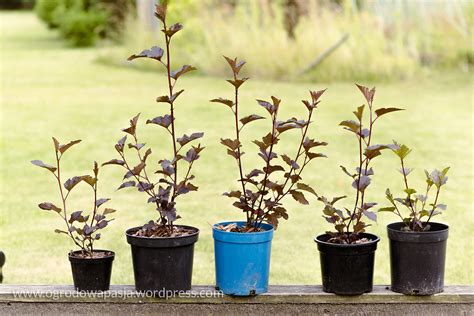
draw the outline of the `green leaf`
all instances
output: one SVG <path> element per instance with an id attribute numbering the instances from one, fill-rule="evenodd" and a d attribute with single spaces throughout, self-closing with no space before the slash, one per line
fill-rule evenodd
<path id="1" fill-rule="evenodd" d="M 391 150 L 401 159 L 407 158 L 406 157 L 411 151 L 412 150 L 405 145 L 403 143 L 402 145 L 398 145 L 397 143 L 393 144 L 395 145 L 393 149 Z"/>
<path id="2" fill-rule="evenodd" d="M 417 192 L 416 190 L 411 188 L 408 188 L 403 191 L 409 195 L 415 194 Z"/>
<path id="3" fill-rule="evenodd" d="M 69 234 L 65 231 L 57 229 L 55 229 L 54 232 L 57 233 L 62 233 L 67 235 Z"/>
<path id="4" fill-rule="evenodd" d="M 380 212 L 393 212 L 397 209 L 394 207 L 383 207 L 385 208 L 381 208 L 377 211 Z"/>

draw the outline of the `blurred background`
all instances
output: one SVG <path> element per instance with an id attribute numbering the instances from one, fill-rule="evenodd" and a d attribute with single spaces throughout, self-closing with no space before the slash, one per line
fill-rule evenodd
<path id="1" fill-rule="evenodd" d="M 474 1 L 468 0 L 170 0 L 169 21 L 183 23 L 184 29 L 172 39 L 173 69 L 189 63 L 199 69 L 178 82 L 186 91 L 177 104 L 177 128 L 182 133 L 200 130 L 205 132 L 203 159 L 196 163 L 196 184 L 201 188 L 180 201 L 181 223 L 201 228 L 200 240 L 196 246 L 194 284 L 213 284 L 213 246 L 210 225 L 218 221 L 244 218 L 221 193 L 237 187 L 237 169 L 218 139 L 232 137 L 232 117 L 226 108 L 207 102 L 214 97 L 231 97 L 232 89 L 224 80 L 230 73 L 222 55 L 247 60 L 243 74 L 252 78 L 242 88 L 243 115 L 253 113 L 264 114 L 254 100 L 276 95 L 282 99 L 283 117 L 299 116 L 305 111 L 300 101 L 309 97 L 308 90 L 327 88 L 311 131 L 316 139 L 329 142 L 326 152 L 329 158 L 314 163 L 303 178 L 323 195 L 354 195 L 351 186 L 338 165 L 354 166 L 357 160 L 355 139 L 336 125 L 341 121 L 352 117 L 351 111 L 364 102 L 353 82 L 377 87 L 376 107 L 401 107 L 407 110 L 387 117 L 375 131 L 378 144 L 396 139 L 414 149 L 408 161 L 415 170 L 411 176 L 414 186 L 422 188 L 424 180 L 423 170 L 451 166 L 448 184 L 440 199 L 449 209 L 436 219 L 451 225 L 446 276 L 446 284 L 472 284 L 473 238 L 473 78 L 474 50 L 473 45 Z M 132 63 L 125 61 L 128 56 L 155 45 L 163 47 L 161 27 L 153 16 L 154 0 L 0 0 L 1 38 L 1 165 L 0 248 L 8 256 L 4 271 L 6 283 L 72 283 L 66 254 L 72 246 L 67 239 L 54 233 L 54 228 L 61 228 L 60 219 L 36 208 L 39 202 L 58 199 L 51 175 L 28 164 L 33 158 L 53 162 L 52 135 L 63 143 L 78 138 L 84 141 L 65 155 L 65 167 L 69 176 L 83 174 L 90 169 L 94 160 L 101 162 L 116 158 L 113 146 L 131 117 L 141 111 L 139 134 L 153 150 L 155 161 L 170 155 L 170 139 L 160 130 L 144 124 L 145 120 L 163 114 L 167 109 L 156 105 L 154 98 L 166 92 L 166 79 L 159 64 L 142 60 Z M 323 219 L 321 205 L 314 199 L 305 207 L 289 199 L 290 219 L 280 225 L 274 240 L 270 283 L 276 284 L 320 284 L 319 260 L 313 237 L 331 228 Z M 142 194 L 132 191 L 115 191 L 121 180 L 121 170 L 103 167 L 100 189 L 104 197 L 111 197 L 110 206 L 120 210 L 98 244 L 117 253 L 112 282 L 132 283 L 131 257 L 124 236 L 124 229 L 143 224 L 156 215 Z M 385 187 L 401 193 L 402 184 L 396 159 L 388 152 L 374 164 L 375 176 L 370 192 L 372 200 L 385 207 Z M 382 285 L 390 283 L 385 225 L 398 219 L 390 215 L 380 216 L 370 231 L 382 236 L 377 255 L 375 282 Z M 260 162 L 251 141 L 264 135 L 269 123 L 261 120 L 249 128 L 244 139 L 247 154 L 244 167 L 249 171 Z M 73 196 L 78 210 L 90 202 L 90 193 L 83 187 Z M 281 146 L 291 153 L 296 150 L 290 138 L 282 141 Z"/>

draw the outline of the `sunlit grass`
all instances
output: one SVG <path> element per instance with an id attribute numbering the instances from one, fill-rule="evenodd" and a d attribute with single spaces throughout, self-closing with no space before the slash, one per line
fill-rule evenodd
<path id="1" fill-rule="evenodd" d="M 113 146 L 131 117 L 139 112 L 143 113 L 138 133 L 154 150 L 153 158 L 169 153 L 170 143 L 160 128 L 143 124 L 145 119 L 160 115 L 166 109 L 153 100 L 166 91 L 164 77 L 154 73 L 107 67 L 93 62 L 97 53 L 96 49 L 67 49 L 57 36 L 47 31 L 30 13 L 1 13 L 2 28 L 1 97 L 1 183 L 0 248 L 6 253 L 7 261 L 3 271 L 6 283 L 71 283 L 67 253 L 72 247 L 69 240 L 52 232 L 61 224 L 58 217 L 37 208 L 37 203 L 50 200 L 58 201 L 55 184 L 48 172 L 32 166 L 28 161 L 35 159 L 53 162 L 51 135 L 65 141 L 80 138 L 84 141 L 64 156 L 66 176 L 88 173 L 94 160 L 102 162 L 116 157 Z M 377 84 L 376 105 L 402 107 L 408 110 L 387 117 L 377 128 L 375 141 L 379 143 L 389 142 L 394 138 L 414 148 L 408 163 L 416 169 L 412 175 L 414 184 L 423 185 L 423 168 L 451 166 L 449 183 L 440 199 L 448 205 L 448 210 L 438 219 L 450 225 L 446 279 L 447 284 L 472 284 L 473 178 L 472 97 L 473 79 L 465 74 L 448 73 L 399 83 Z M 231 115 L 226 107 L 207 102 L 210 98 L 231 96 L 231 87 L 222 79 L 186 76 L 179 85 L 187 90 L 177 104 L 177 123 L 179 132 L 204 131 L 206 148 L 196 166 L 196 184 L 200 187 L 198 193 L 191 193 L 180 201 L 181 223 L 201 228 L 200 240 L 196 245 L 194 284 L 212 284 L 214 279 L 213 247 L 210 224 L 223 220 L 242 219 L 243 215 L 232 208 L 228 198 L 221 196 L 222 191 L 237 187 L 234 162 L 219 143 L 219 137 L 232 137 Z M 352 136 L 337 126 L 338 122 L 352 116 L 351 111 L 364 101 L 352 83 L 311 83 L 297 84 L 250 80 L 242 89 L 243 115 L 255 112 L 264 116 L 264 110 L 257 107 L 254 99 L 278 95 L 282 100 L 282 117 L 298 115 L 305 111 L 299 100 L 306 98 L 308 89 L 329 88 L 315 116 L 316 121 L 311 131 L 316 138 L 330 143 L 326 151 L 329 159 L 316 161 L 307 171 L 304 179 L 322 193 L 330 196 L 353 193 L 350 184 L 337 166 L 356 164 L 356 148 Z M 289 200 L 290 220 L 282 223 L 275 235 L 272 252 L 271 284 L 320 284 L 319 258 L 313 237 L 330 228 L 321 216 L 321 207 L 313 198 L 308 208 Z M 126 228 L 142 224 L 156 215 L 142 194 L 134 191 L 114 191 L 120 183 L 122 171 L 111 166 L 102 169 L 100 184 L 101 197 L 111 197 L 110 206 L 118 209 L 116 220 L 109 226 L 98 246 L 116 251 L 116 255 L 112 283 L 133 283 L 130 250 L 123 235 Z M 385 204 L 382 196 L 387 186 L 398 190 L 401 185 L 396 158 L 389 156 L 374 163 L 374 182 L 369 193 L 370 199 Z M 370 230 L 382 237 L 376 257 L 375 284 L 389 284 L 388 244 L 384 226 L 397 218 L 385 215 Z M 267 121 L 254 122 L 245 133 L 246 168 L 259 161 L 250 140 L 263 134 Z M 83 187 L 73 196 L 77 207 L 90 202 L 88 191 Z M 281 147 L 291 147 L 290 139 L 286 139 Z"/>

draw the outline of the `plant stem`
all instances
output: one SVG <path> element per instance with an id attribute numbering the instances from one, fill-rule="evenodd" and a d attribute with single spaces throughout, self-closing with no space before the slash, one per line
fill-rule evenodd
<path id="1" fill-rule="evenodd" d="M 437 187 L 437 189 L 435 199 L 433 205 L 433 207 L 430 213 L 428 220 L 427 219 L 426 224 L 428 224 L 429 223 L 434 211 L 436 208 L 437 203 L 440 191 L 440 187 Z"/>
<path id="2" fill-rule="evenodd" d="M 59 157 L 58 152 L 56 149 L 55 153 L 56 157 L 57 171 L 57 175 L 54 176 L 56 177 L 58 184 L 60 193 L 63 206 L 63 216 L 61 216 L 65 222 L 67 227 L 67 232 L 70 237 L 77 246 L 83 250 L 84 250 L 84 247 L 79 244 L 75 239 L 70 230 L 70 226 L 68 221 L 67 218 L 66 198 L 65 198 L 63 193 L 61 177 L 60 168 L 60 155 Z"/>
<path id="3" fill-rule="evenodd" d="M 262 184 L 260 201 L 258 206 L 256 215 L 255 220 L 252 217 L 252 221 L 259 221 L 258 220 L 258 210 L 260 210 L 263 202 L 264 196 L 263 192 L 265 191 L 266 187 L 267 180 L 269 175 L 269 168 L 275 140 L 275 133 L 276 129 L 275 127 L 278 109 L 279 108 L 276 108 L 272 118 L 272 132 L 271 137 L 272 135 L 269 151 L 267 158 L 266 169 L 264 178 Z"/>
<path id="4" fill-rule="evenodd" d="M 240 130 L 238 124 L 238 91 L 238 87 L 234 87 L 235 89 L 235 109 L 234 113 L 235 119 L 235 124 L 236 138 L 239 144 L 239 146 L 237 149 L 238 157 L 237 161 L 239 169 L 240 180 L 242 188 L 242 193 L 244 197 L 245 201 L 246 204 L 247 202 L 247 193 L 246 193 L 244 177 L 242 164 L 241 153 L 240 146 L 241 148 L 240 139 Z M 248 226 L 250 223 L 249 219 L 250 220 L 249 212 L 247 209 L 246 214 L 246 220 Z M 237 80 L 235 72 L 234 73 L 234 80 Z"/>
<path id="5" fill-rule="evenodd" d="M 359 123 L 360 125 L 358 138 L 359 146 L 359 166 L 357 182 L 356 193 L 356 198 L 354 208 L 352 213 L 351 214 L 349 222 L 347 226 L 347 233 L 351 232 L 350 231 L 350 226 L 353 220 L 354 215 L 356 214 L 359 201 L 359 196 L 360 190 L 359 188 L 362 171 L 363 160 L 362 159 L 362 136 L 360 135 L 362 130 L 362 123 L 361 119 L 359 119 Z"/>
<path id="6" fill-rule="evenodd" d="M 174 159 L 173 157 L 174 163 L 173 162 L 174 170 L 174 181 L 173 192 L 171 200 L 173 202 L 176 197 L 176 191 L 178 180 L 178 163 L 176 159 L 177 154 L 177 150 L 175 128 L 174 105 L 174 101 L 171 100 L 173 93 L 173 85 L 171 81 L 171 70 L 170 47 L 170 37 L 165 34 L 167 60 L 166 64 L 167 74 L 169 92 L 170 104 L 171 126 L 171 132 L 173 147 Z M 167 21 L 163 21 L 163 25 L 165 30 L 167 29 L 166 22 Z"/>

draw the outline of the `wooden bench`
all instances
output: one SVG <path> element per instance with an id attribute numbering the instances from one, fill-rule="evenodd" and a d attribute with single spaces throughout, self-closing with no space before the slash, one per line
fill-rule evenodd
<path id="1" fill-rule="evenodd" d="M 365 315 L 378 314 L 389 314 L 474 315 L 474 286 L 447 286 L 444 293 L 431 296 L 405 296 L 390 291 L 388 286 L 375 286 L 373 292 L 358 296 L 338 296 L 322 292 L 321 286 L 298 285 L 279 285 L 271 286 L 268 293 L 253 297 L 227 297 L 210 286 L 195 286 L 192 291 L 175 295 L 165 298 L 153 297 L 150 293 L 136 293 L 132 285 L 112 285 L 110 291 L 95 294 L 74 291 L 72 286 L 64 285 L 10 285 L 2 284 L 0 288 L 0 314 L 59 313 L 133 313 L 148 314 L 160 312 L 165 313 L 251 313 L 292 314 L 296 313 L 345 314 L 361 314 Z M 162 292 L 161 297 L 167 294 Z"/>

